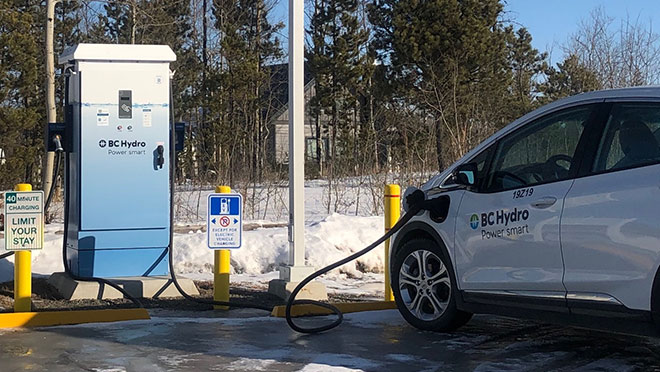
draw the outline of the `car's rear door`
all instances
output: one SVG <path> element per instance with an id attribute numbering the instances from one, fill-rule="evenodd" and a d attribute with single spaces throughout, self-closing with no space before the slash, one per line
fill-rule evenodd
<path id="1" fill-rule="evenodd" d="M 567 298 L 571 307 L 582 308 L 597 304 L 616 307 L 623 305 L 631 309 L 650 310 L 651 290 L 660 260 L 660 140 L 660 103 L 622 103 L 613 103 L 611 110 L 591 144 L 592 148 L 581 169 L 581 176 L 577 179 L 566 197 L 561 224 L 561 239 L 565 268 L 564 283 L 568 291 Z"/>

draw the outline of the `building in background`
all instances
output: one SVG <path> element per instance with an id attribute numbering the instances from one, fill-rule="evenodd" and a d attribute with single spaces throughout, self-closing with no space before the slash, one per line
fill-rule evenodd
<path id="1" fill-rule="evenodd" d="M 267 139 L 267 150 L 269 157 L 274 165 L 288 164 L 289 138 L 288 80 L 288 63 L 269 66 L 271 70 L 271 81 L 269 94 L 270 96 L 272 112 L 267 114 L 267 125 L 269 133 Z M 323 128 L 327 128 L 328 117 L 324 115 L 319 116 L 320 123 L 315 122 L 316 118 L 310 114 L 310 100 L 316 95 L 315 81 L 306 65 L 304 78 L 305 112 L 305 147 L 306 161 L 317 161 L 317 131 L 321 129 L 321 156 L 327 158 L 330 145 L 327 133 L 323 133 Z"/>

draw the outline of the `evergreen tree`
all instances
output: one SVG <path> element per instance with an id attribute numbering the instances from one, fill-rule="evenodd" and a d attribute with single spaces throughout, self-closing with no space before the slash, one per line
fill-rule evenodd
<path id="1" fill-rule="evenodd" d="M 545 82 L 540 86 L 543 93 L 543 102 L 549 102 L 561 98 L 589 91 L 597 90 L 602 88 L 601 83 L 596 73 L 587 68 L 579 62 L 579 58 L 575 55 L 571 54 L 561 63 L 557 63 L 557 68 L 549 67 L 546 72 L 547 78 Z"/>
<path id="2" fill-rule="evenodd" d="M 523 115 L 535 108 L 538 104 L 537 98 L 539 89 L 537 79 L 548 67 L 546 61 L 547 57 L 547 53 L 541 53 L 531 45 L 532 37 L 530 33 L 524 27 L 514 31 L 512 26 L 510 26 L 505 29 L 507 43 L 508 57 L 512 73 L 511 92 L 511 100 L 509 118 L 512 120 Z"/>
<path id="3" fill-rule="evenodd" d="M 241 169 L 246 170 L 251 182 L 257 182 L 261 179 L 266 155 L 266 115 L 269 104 L 264 94 L 270 82 L 270 72 L 263 67 L 280 59 L 282 55 L 277 33 L 283 26 L 282 24 L 271 24 L 268 19 L 270 9 L 264 0 L 214 0 L 213 7 L 216 27 L 221 37 L 216 80 L 216 85 L 221 91 L 210 105 L 218 119 L 215 124 L 221 125 L 226 138 L 216 138 L 214 149 L 207 147 L 208 156 L 217 160 L 229 158 L 230 182 L 236 175 L 232 173 Z M 221 165 L 216 161 L 218 174 Z"/>
<path id="4" fill-rule="evenodd" d="M 310 24 L 311 44 L 307 52 L 310 71 L 315 79 L 316 94 L 310 102 L 310 111 L 316 122 L 316 131 L 317 160 L 320 172 L 324 171 L 322 166 L 324 138 L 329 133 L 329 148 L 330 161 L 327 169 L 328 183 L 328 212 L 331 212 L 331 200 L 334 179 L 343 175 L 339 169 L 347 171 L 358 166 L 358 152 L 362 151 L 358 141 L 361 129 L 360 99 L 363 94 L 368 80 L 367 55 L 364 48 L 367 42 L 368 34 L 360 24 L 358 16 L 359 0 L 317 0 Z M 320 123 L 322 115 L 328 118 L 327 128 L 322 127 Z"/>
<path id="5" fill-rule="evenodd" d="M 389 64 L 391 78 L 401 97 L 406 97 L 425 110 L 435 126 L 437 164 L 441 169 L 450 161 L 459 157 L 495 128 L 502 125 L 503 107 L 502 97 L 508 96 L 511 72 L 508 66 L 505 32 L 499 20 L 503 7 L 498 0 L 442 0 L 421 2 L 417 0 L 375 0 L 370 8 L 370 19 L 375 29 L 374 47 L 380 52 L 380 59 Z"/>
<path id="6" fill-rule="evenodd" d="M 11 189 L 16 183 L 23 182 L 38 184 L 39 176 L 40 156 L 43 152 L 43 142 L 42 138 L 45 115 L 43 72 L 43 49 L 41 45 L 43 38 L 42 28 L 34 25 L 41 24 L 40 9 L 38 2 L 5 0 L 0 0 L 0 147 L 5 159 L 0 158 L 0 189 Z"/>
<path id="7" fill-rule="evenodd" d="M 311 44 L 308 49 L 307 56 L 311 73 L 315 80 L 316 96 L 310 101 L 310 111 L 318 123 L 316 133 L 318 153 L 317 161 L 321 160 L 322 137 L 329 131 L 331 149 L 327 149 L 331 156 L 331 167 L 338 159 L 338 148 L 343 149 L 345 158 L 353 155 L 360 129 L 359 113 L 360 109 L 359 100 L 364 93 L 369 74 L 368 57 L 365 50 L 368 34 L 360 24 L 358 15 L 359 2 L 355 0 L 316 0 L 315 10 L 310 23 Z M 323 129 L 320 125 L 320 118 L 323 113 L 329 118 L 328 127 Z"/>

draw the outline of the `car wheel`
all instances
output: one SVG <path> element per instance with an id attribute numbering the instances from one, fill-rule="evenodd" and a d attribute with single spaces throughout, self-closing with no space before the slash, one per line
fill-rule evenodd
<path id="1" fill-rule="evenodd" d="M 456 309 L 456 302 L 457 290 L 453 269 L 443 250 L 435 242 L 425 239 L 414 239 L 403 244 L 396 254 L 392 267 L 392 287 L 397 307 L 402 315 L 410 324 L 419 329 L 446 332 L 454 330 L 468 322 L 472 314 Z"/>

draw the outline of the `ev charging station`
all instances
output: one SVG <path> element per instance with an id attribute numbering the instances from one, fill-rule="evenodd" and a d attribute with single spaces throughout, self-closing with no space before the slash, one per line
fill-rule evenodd
<path id="1" fill-rule="evenodd" d="M 79 44 L 66 51 L 59 60 L 67 69 L 67 127 L 64 139 L 68 164 L 66 175 L 66 259 L 73 274 L 86 277 L 116 277 L 168 275 L 168 246 L 170 242 L 170 136 L 173 129 L 170 116 L 170 65 L 177 57 L 167 45 L 121 45 Z"/>

